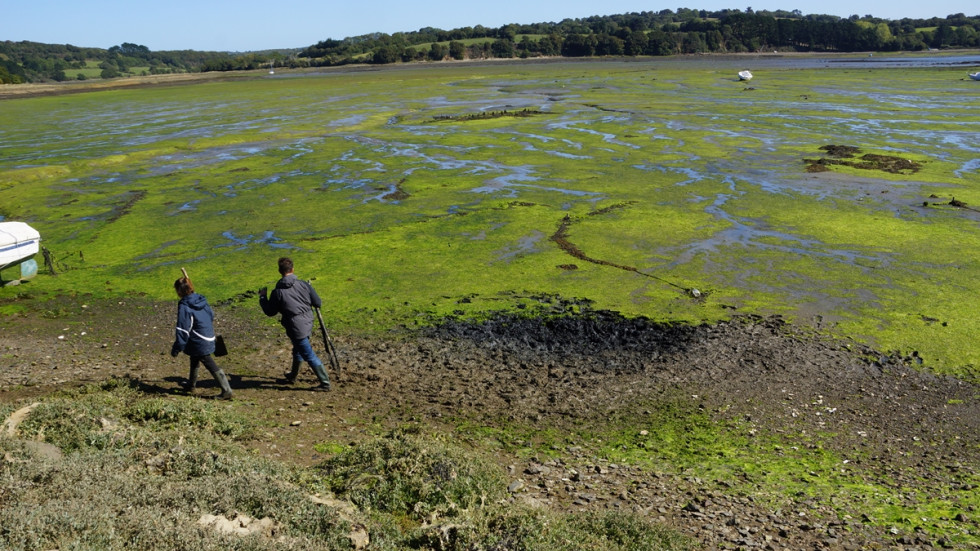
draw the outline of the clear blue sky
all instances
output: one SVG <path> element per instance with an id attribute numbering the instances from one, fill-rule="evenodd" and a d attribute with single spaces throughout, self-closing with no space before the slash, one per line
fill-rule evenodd
<path id="1" fill-rule="evenodd" d="M 282 2 L 195 0 L 3 0 L 0 4 L 0 39 L 105 48 L 128 42 L 146 46 L 153 51 L 169 50 L 244 51 L 305 47 L 328 38 L 337 39 L 375 32 L 392 33 L 430 27 L 445 29 L 480 25 L 493 28 L 512 23 L 558 22 L 564 19 L 678 8 L 706 9 L 800 10 L 803 14 L 868 15 L 889 19 L 942 17 L 959 12 L 971 16 L 980 14 L 980 4 L 975 0 L 769 0 L 736 4 L 721 0 L 691 0 L 696 3 L 672 5 L 630 0 L 336 0 L 297 0 Z"/>

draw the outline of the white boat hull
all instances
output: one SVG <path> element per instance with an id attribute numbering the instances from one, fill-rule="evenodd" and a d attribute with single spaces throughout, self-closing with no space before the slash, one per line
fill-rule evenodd
<path id="1" fill-rule="evenodd" d="M 0 222 L 0 271 L 12 267 L 32 259 L 40 251 L 40 234 L 28 225 L 21 222 Z"/>
<path id="2" fill-rule="evenodd" d="M 978 73 L 971 73 L 970 72 L 969 77 L 974 80 L 980 81 L 980 72 L 976 72 Z"/>
<path id="3" fill-rule="evenodd" d="M 738 73 L 738 76 L 740 80 L 745 81 L 751 80 L 753 76 L 750 71 L 745 70 L 747 71 L 742 71 Z"/>

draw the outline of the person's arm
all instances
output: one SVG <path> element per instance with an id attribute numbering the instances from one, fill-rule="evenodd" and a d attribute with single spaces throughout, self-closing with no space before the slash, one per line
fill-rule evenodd
<path id="1" fill-rule="evenodd" d="M 272 301 L 267 295 L 267 287 L 262 287 L 259 291 L 259 304 L 266 316 L 276 316 L 279 312 L 276 290 L 273 290 Z"/>
<path id="2" fill-rule="evenodd" d="M 178 307 L 178 312 L 177 321 L 175 329 L 175 340 L 172 346 L 171 354 L 174 358 L 184 349 L 188 341 L 193 323 L 193 318 L 190 313 L 186 308 Z"/>
<path id="3" fill-rule="evenodd" d="M 322 307 L 322 300 L 313 287 L 311 283 L 307 282 L 307 285 L 309 289 L 311 306 L 318 309 Z"/>

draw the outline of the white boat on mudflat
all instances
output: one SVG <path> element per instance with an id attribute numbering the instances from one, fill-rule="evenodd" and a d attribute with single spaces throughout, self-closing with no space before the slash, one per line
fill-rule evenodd
<path id="1" fill-rule="evenodd" d="M 738 72 L 738 74 L 739 80 L 746 81 L 750 80 L 754 77 L 753 76 L 751 72 L 747 70 L 746 70 Z"/>
<path id="2" fill-rule="evenodd" d="M 977 73 L 970 73 L 969 76 L 972 79 L 978 81 L 980 81 L 980 72 L 975 72 Z"/>
<path id="3" fill-rule="evenodd" d="M 20 273 L 16 279 L 26 279 L 36 274 L 37 270 L 37 264 L 33 259 L 40 249 L 40 233 L 24 222 L 0 222 L 0 270 L 5 270 L 9 268 L 21 265 Z"/>

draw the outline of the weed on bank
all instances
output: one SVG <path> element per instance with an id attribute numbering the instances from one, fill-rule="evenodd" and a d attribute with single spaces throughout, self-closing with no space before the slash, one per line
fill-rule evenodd
<path id="1" fill-rule="evenodd" d="M 686 540 L 660 526 L 630 514 L 565 515 L 507 502 L 503 475 L 495 464 L 454 444 L 409 430 L 398 430 L 376 440 L 348 448 L 311 469 L 294 467 L 253 456 L 242 445 L 255 431 L 256 423 L 230 405 L 172 397 L 147 396 L 128 380 L 115 380 L 44 398 L 34 404 L 13 435 L 0 436 L 0 547 L 13 550 L 46 549 L 152 550 L 193 549 L 537 549 L 688 549 Z M 0 406 L 5 419 L 24 404 Z"/>

